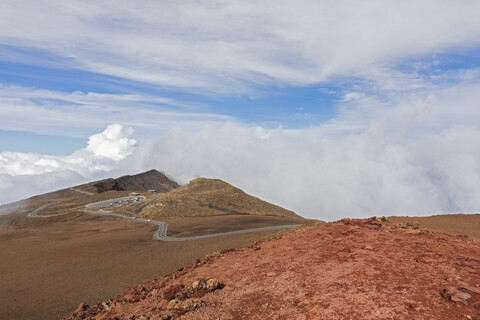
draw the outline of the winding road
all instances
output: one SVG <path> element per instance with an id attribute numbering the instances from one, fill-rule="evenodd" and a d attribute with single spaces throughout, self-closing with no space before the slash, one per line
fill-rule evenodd
<path id="1" fill-rule="evenodd" d="M 301 224 L 277 226 L 266 227 L 234 231 L 211 234 L 188 237 L 173 237 L 167 236 L 167 225 L 165 222 L 148 219 L 138 218 L 100 209 L 98 210 L 88 210 L 91 209 L 104 208 L 112 206 L 112 204 L 130 198 L 128 197 L 123 197 L 89 204 L 84 207 L 86 208 L 76 211 L 88 214 L 110 216 L 115 216 L 134 221 L 153 224 L 158 226 L 158 230 L 154 234 L 153 239 L 156 240 L 171 242 L 176 241 L 182 241 L 203 239 L 221 236 L 237 234 L 279 230 L 293 228 L 301 226 Z M 41 206 L 28 214 L 28 217 L 40 218 L 44 218 L 68 214 L 72 212 L 49 215 L 44 215 L 38 216 L 38 212 L 52 204 L 50 203 Z"/>

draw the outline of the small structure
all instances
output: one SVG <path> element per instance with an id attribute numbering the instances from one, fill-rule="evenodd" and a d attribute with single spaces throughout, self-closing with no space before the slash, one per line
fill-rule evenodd
<path id="1" fill-rule="evenodd" d="M 129 197 L 135 197 L 139 195 L 139 194 L 135 192 L 131 192 L 129 195 L 131 196 Z"/>

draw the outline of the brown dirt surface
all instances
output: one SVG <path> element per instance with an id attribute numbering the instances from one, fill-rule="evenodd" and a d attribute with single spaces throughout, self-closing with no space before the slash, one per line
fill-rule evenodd
<path id="1" fill-rule="evenodd" d="M 207 216 L 232 215 L 256 215 L 287 216 L 301 218 L 293 212 L 267 202 L 247 194 L 241 190 L 223 181 L 217 179 L 197 178 L 186 185 L 167 193 L 154 195 L 145 201 L 133 204 L 129 210 L 140 217 L 156 219 Z"/>
<path id="2" fill-rule="evenodd" d="M 114 299 L 104 301 L 90 307 L 82 304 L 69 319 L 343 319 L 480 319 L 480 242 L 460 236 L 423 232 L 413 229 L 396 229 L 390 224 L 375 220 L 345 220 L 338 222 L 305 227 L 289 233 L 277 239 L 260 242 L 246 249 L 211 255 L 187 268 L 179 270 L 158 280 L 134 287 Z"/>
<path id="3" fill-rule="evenodd" d="M 107 200 L 114 198 L 129 196 L 129 191 L 110 191 L 98 194 L 88 195 L 78 193 L 71 189 L 64 189 L 57 191 L 29 198 L 15 203 L 11 213 L 0 215 L 0 232 L 7 232 L 18 229 L 46 226 L 56 222 L 82 221 L 89 220 L 100 221 L 105 220 L 109 221 L 122 220 L 121 218 L 109 217 L 92 217 L 76 211 L 84 208 L 84 206 L 90 203 Z M 26 216 L 32 211 L 46 204 L 50 204 L 48 207 L 38 212 L 38 216 L 68 213 L 68 214 L 45 218 L 31 218 Z M 6 209 L 10 205 L 4 205 Z"/>
<path id="4" fill-rule="evenodd" d="M 417 227 L 421 230 L 426 230 L 436 232 L 468 236 L 476 240 L 480 241 L 480 214 L 447 214 L 443 215 L 439 215 L 424 217 L 389 217 L 389 219 L 392 223 L 401 224 L 413 227 Z"/>
<path id="5" fill-rule="evenodd" d="M 90 304 L 113 296 L 139 283 L 146 282 L 170 273 L 183 266 L 188 265 L 212 252 L 251 245 L 257 241 L 282 233 L 278 231 L 234 235 L 201 240 L 178 242 L 152 241 L 153 233 L 157 228 L 151 225 L 113 218 L 93 216 L 79 213 L 79 216 L 64 218 L 71 215 L 61 216 L 63 220 L 39 219 L 28 219 L 34 221 L 34 226 L 11 230 L 0 234 L 0 319 L 58 319 L 73 311 L 82 302 Z M 176 228 L 182 233 L 181 225 Z M 214 221 L 209 222 L 215 227 Z"/>
<path id="6" fill-rule="evenodd" d="M 274 226 L 302 224 L 314 224 L 314 220 L 300 219 L 293 217 L 271 216 L 259 216 L 237 215 L 228 215 L 226 216 L 197 217 L 170 219 L 165 219 L 164 222 L 168 224 L 167 235 L 174 237 L 186 237 L 218 233 Z"/>

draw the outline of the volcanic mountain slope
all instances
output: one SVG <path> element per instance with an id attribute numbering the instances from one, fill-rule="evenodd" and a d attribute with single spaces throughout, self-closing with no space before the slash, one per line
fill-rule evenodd
<path id="1" fill-rule="evenodd" d="M 84 207 L 87 204 L 98 201 L 102 201 L 114 198 L 128 196 L 130 191 L 135 191 L 140 192 L 153 189 L 158 193 L 167 192 L 179 187 L 177 183 L 171 180 L 161 172 L 155 170 L 151 170 L 135 175 L 128 175 L 113 179 L 113 178 L 92 182 L 35 196 L 9 204 L 0 205 L 0 231 L 7 228 L 18 225 L 25 226 L 33 223 L 32 219 L 27 219 L 25 215 L 42 206 L 48 205 L 48 210 L 42 210 L 41 216 L 45 211 L 49 214 L 72 213 Z M 52 219 L 41 222 L 37 220 L 34 224 L 43 223 L 49 223 Z M 60 217 L 57 219 L 63 219 L 69 217 Z"/>
<path id="2" fill-rule="evenodd" d="M 75 313 L 64 319 L 308 319 L 480 319 L 480 243 L 465 237 L 427 233 L 411 229 L 396 229 L 393 225 L 373 219 L 369 220 L 343 220 L 338 222 L 301 228 L 276 239 L 265 241 L 243 250 L 233 250 L 208 256 L 189 267 L 152 282 L 128 290 L 114 299 L 101 302 L 91 307 L 81 304 Z"/>
<path id="3" fill-rule="evenodd" d="M 125 175 L 115 179 L 111 178 L 86 184 L 78 187 L 78 189 L 89 192 L 93 192 L 100 193 L 113 190 L 118 191 L 141 191 L 154 190 L 161 193 L 170 191 L 179 187 L 179 185 L 174 181 L 170 179 L 164 174 L 156 170 L 152 169 L 152 170 L 134 175 Z"/>
<path id="4" fill-rule="evenodd" d="M 209 216 L 232 215 L 252 215 L 275 216 L 283 216 L 301 218 L 293 212 L 254 197 L 247 194 L 241 190 L 223 181 L 217 179 L 197 178 L 186 185 L 167 193 L 150 196 L 147 200 L 131 206 L 133 207 L 128 210 L 135 213 L 141 217 L 156 218 L 158 219 L 169 218 Z"/>

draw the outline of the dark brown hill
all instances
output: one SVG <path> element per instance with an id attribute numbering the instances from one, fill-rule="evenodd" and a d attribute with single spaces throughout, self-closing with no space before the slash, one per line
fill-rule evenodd
<path id="1" fill-rule="evenodd" d="M 115 179 L 111 178 L 99 181 L 93 182 L 81 188 L 82 190 L 99 193 L 112 190 L 117 191 L 141 191 L 154 190 L 161 193 L 170 191 L 179 187 L 178 184 L 159 171 L 152 169 L 153 170 L 134 175 L 126 175 Z"/>
<path id="2" fill-rule="evenodd" d="M 134 213 L 141 217 L 155 218 L 157 219 L 170 218 L 209 216 L 232 215 L 251 215 L 274 216 L 284 216 L 302 218 L 291 211 L 283 208 L 247 194 L 241 190 L 221 180 L 216 179 L 198 178 L 186 185 L 167 193 L 154 195 L 150 197 L 146 200 L 132 206 L 129 211 Z"/>

